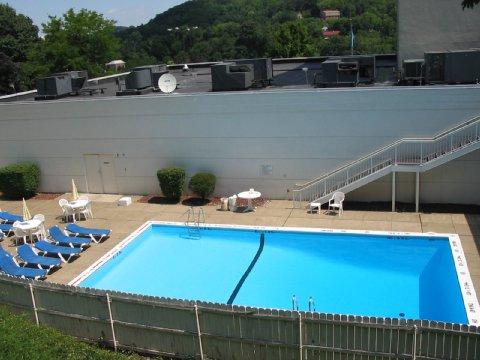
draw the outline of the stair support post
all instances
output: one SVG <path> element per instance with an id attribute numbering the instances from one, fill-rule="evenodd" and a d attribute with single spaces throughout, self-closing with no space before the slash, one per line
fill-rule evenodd
<path id="1" fill-rule="evenodd" d="M 396 204 L 395 206 L 396 198 L 396 173 L 394 170 L 392 173 L 392 191 L 391 196 L 392 208 L 392 212 L 395 212 Z"/>
<path id="2" fill-rule="evenodd" d="M 419 201 L 420 183 L 420 173 L 418 170 L 415 174 L 415 212 L 419 213 Z"/>

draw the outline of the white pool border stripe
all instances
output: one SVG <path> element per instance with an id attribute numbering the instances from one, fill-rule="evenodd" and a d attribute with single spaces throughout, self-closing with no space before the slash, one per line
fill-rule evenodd
<path id="1" fill-rule="evenodd" d="M 238 229 L 247 230 L 267 231 L 290 232 L 331 233 L 394 236 L 412 236 L 425 237 L 448 238 L 462 295 L 469 326 L 470 325 L 480 326 L 480 307 L 467 264 L 464 252 L 461 244 L 460 237 L 456 234 L 405 232 L 396 232 L 380 231 L 358 230 L 326 229 L 299 227 L 278 227 L 237 225 L 225 224 L 204 224 L 203 227 L 210 228 Z M 154 225 L 185 226 L 185 222 L 147 221 L 99 259 L 79 275 L 67 284 L 69 285 L 76 286 L 109 260 L 121 252 L 121 250 L 142 233 Z"/>

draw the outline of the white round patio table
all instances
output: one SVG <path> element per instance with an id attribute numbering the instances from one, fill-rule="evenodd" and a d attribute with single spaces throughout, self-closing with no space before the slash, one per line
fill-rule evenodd
<path id="1" fill-rule="evenodd" d="M 255 210 L 253 206 L 252 205 L 252 200 L 257 198 L 261 197 L 261 193 L 257 191 L 249 190 L 251 191 L 245 191 L 238 194 L 237 196 L 242 199 L 246 199 L 248 200 L 247 207 L 244 211 L 244 212 L 253 211 Z"/>
<path id="2" fill-rule="evenodd" d="M 16 222 L 13 228 L 18 229 L 22 231 L 27 234 L 31 241 L 32 241 L 32 233 L 40 227 L 42 223 L 40 220 L 36 219 L 33 219 L 29 220 L 20 222 Z"/>
<path id="3" fill-rule="evenodd" d="M 73 201 L 69 202 L 69 204 L 72 208 L 76 210 L 79 209 L 84 208 L 88 205 L 90 201 L 86 199 L 80 199 Z"/>

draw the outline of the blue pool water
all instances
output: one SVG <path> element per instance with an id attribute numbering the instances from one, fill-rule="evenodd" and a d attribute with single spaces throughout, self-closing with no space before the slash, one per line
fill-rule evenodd
<path id="1" fill-rule="evenodd" d="M 178 226 L 153 225 L 128 244 L 124 249 L 81 282 L 80 286 L 166 297 L 282 309 L 292 309 L 292 298 L 295 294 L 299 310 L 308 310 L 311 297 L 310 308 L 320 312 L 386 317 L 401 317 L 461 323 L 468 323 L 448 238 L 404 237 L 357 234 L 242 230 L 238 229 L 202 229 L 198 238 L 189 237 L 185 228 Z"/>

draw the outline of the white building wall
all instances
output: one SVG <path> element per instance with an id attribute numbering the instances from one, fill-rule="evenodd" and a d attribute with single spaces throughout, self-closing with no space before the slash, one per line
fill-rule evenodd
<path id="1" fill-rule="evenodd" d="M 125 194 L 159 193 L 156 171 L 162 167 L 174 165 L 185 167 L 189 176 L 198 171 L 212 171 L 218 178 L 216 193 L 220 195 L 231 194 L 254 187 L 270 198 L 286 198 L 288 188 L 294 184 L 311 179 L 403 137 L 429 137 L 480 113 L 480 86 L 451 86 L 447 87 L 407 87 L 273 91 L 260 91 L 182 95 L 79 99 L 70 99 L 42 102 L 17 102 L 0 104 L 0 165 L 26 160 L 37 161 L 41 167 L 42 177 L 41 191 L 54 192 L 69 191 L 70 179 L 74 178 L 80 191 L 87 191 L 83 154 L 102 153 L 115 153 L 116 174 L 119 192 Z M 458 177 L 454 169 L 446 176 L 440 169 L 436 175 L 424 175 L 432 190 L 425 192 L 425 199 L 433 198 L 438 203 L 437 191 L 446 184 L 452 187 L 463 184 L 467 181 Z M 467 163 L 462 159 L 456 160 L 453 166 L 470 169 L 478 175 L 478 156 Z M 390 199 L 390 184 L 384 181 L 387 190 L 375 191 L 382 200 Z M 359 199 L 370 198 L 372 191 L 367 187 L 354 193 Z M 272 165 L 272 174 L 261 174 L 262 165 Z M 467 183 L 478 188 L 478 176 L 472 176 Z M 448 196 L 443 199 L 448 202 L 455 200 Z"/>

